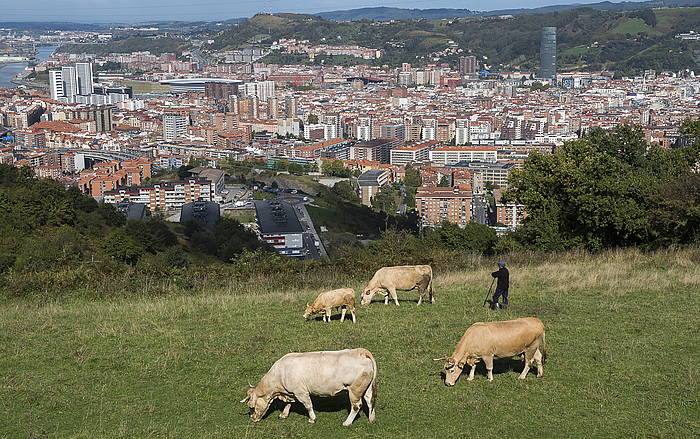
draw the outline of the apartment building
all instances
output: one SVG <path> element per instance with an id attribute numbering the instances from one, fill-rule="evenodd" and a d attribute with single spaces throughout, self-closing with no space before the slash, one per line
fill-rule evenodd
<path id="1" fill-rule="evenodd" d="M 463 227 L 471 221 L 471 204 L 473 195 L 470 185 L 462 185 L 453 187 L 420 186 L 416 194 L 416 204 L 421 222 L 423 226 L 435 226 L 445 222 L 453 223 Z"/>
<path id="2" fill-rule="evenodd" d="M 515 229 L 522 226 L 527 214 L 525 211 L 525 206 L 521 204 L 511 203 L 507 203 L 502 200 L 502 195 L 505 189 L 495 189 L 494 193 L 496 213 L 496 222 L 502 224 L 510 229 Z"/>
<path id="3" fill-rule="evenodd" d="M 363 160 L 376 161 L 382 163 L 390 163 L 390 151 L 402 144 L 398 139 L 375 139 L 373 140 L 359 142 L 351 146 L 350 149 L 349 160 Z"/>
<path id="4" fill-rule="evenodd" d="M 429 152 L 437 147 L 441 143 L 435 140 L 428 141 L 422 142 L 412 145 L 396 147 L 390 150 L 390 163 L 393 165 L 400 165 L 404 166 L 409 163 L 418 163 L 430 160 L 429 159 Z"/>
<path id="5" fill-rule="evenodd" d="M 204 178 L 191 178 L 189 179 L 172 182 L 164 182 L 142 187 L 121 187 L 117 189 L 104 192 L 104 202 L 112 204 L 127 202 L 141 203 L 147 205 L 151 211 L 159 210 L 163 212 L 180 208 L 183 204 L 198 201 L 212 201 L 212 182 Z"/>
<path id="6" fill-rule="evenodd" d="M 465 161 L 470 162 L 475 161 L 492 162 L 496 162 L 497 158 L 497 149 L 493 148 L 477 148 L 466 146 L 445 146 L 432 149 L 429 152 L 429 160 L 434 164 L 443 166 L 450 165 Z"/>

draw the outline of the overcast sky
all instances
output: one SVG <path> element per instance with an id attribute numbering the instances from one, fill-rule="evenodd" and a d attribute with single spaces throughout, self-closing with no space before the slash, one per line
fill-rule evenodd
<path id="1" fill-rule="evenodd" d="M 4 21 L 65 21 L 102 23 L 107 22 L 133 22 L 159 20 L 212 21 L 240 17 L 248 17 L 260 12 L 295 12 L 314 13 L 335 10 L 382 6 L 414 8 L 464 8 L 474 10 L 491 10 L 512 8 L 535 7 L 558 4 L 592 3 L 600 0 L 470 0 L 465 1 L 445 0 L 391 0 L 379 2 L 368 0 L 306 0 L 302 1 L 286 0 L 200 0 L 128 0 L 0 0 L 0 24 Z"/>

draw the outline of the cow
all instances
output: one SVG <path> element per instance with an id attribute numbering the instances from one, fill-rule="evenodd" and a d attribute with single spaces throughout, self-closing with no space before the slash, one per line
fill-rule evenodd
<path id="1" fill-rule="evenodd" d="M 275 362 L 267 373 L 256 386 L 250 386 L 245 399 L 240 402 L 247 404 L 251 412 L 250 417 L 253 422 L 259 422 L 266 413 L 274 399 L 281 399 L 286 405 L 279 416 L 282 420 L 288 417 L 292 402 L 297 401 L 301 402 L 308 412 L 308 423 L 315 423 L 316 417 L 310 395 L 323 396 L 333 396 L 344 390 L 348 391 L 350 403 L 350 413 L 342 425 L 350 426 L 362 406 L 362 398 L 367 403 L 370 423 L 374 423 L 376 419 L 375 410 L 375 402 L 377 394 L 377 367 L 372 353 L 362 348 L 335 351 L 325 351 L 287 354 Z"/>
<path id="2" fill-rule="evenodd" d="M 509 357 L 524 354 L 525 366 L 518 378 L 525 379 L 533 362 L 537 365 L 537 377 L 543 377 L 543 369 L 542 364 L 545 354 L 545 334 L 543 322 L 534 316 L 507 321 L 489 322 L 476 322 L 467 329 L 450 357 L 434 359 L 437 361 L 445 360 L 445 386 L 453 386 L 467 364 L 471 368 L 467 381 L 473 381 L 477 362 L 483 360 L 486 366 L 488 380 L 493 381 L 493 357 Z"/>
<path id="3" fill-rule="evenodd" d="M 340 321 L 343 322 L 347 311 L 349 310 L 352 316 L 353 323 L 356 323 L 355 306 L 355 291 L 351 288 L 343 288 L 325 292 L 320 294 L 311 305 L 307 304 L 303 317 L 307 320 L 313 313 L 324 313 L 323 318 L 324 322 L 331 320 L 331 309 L 338 307 L 342 308 Z"/>
<path id="4" fill-rule="evenodd" d="M 375 293 L 379 293 L 383 295 L 385 304 L 388 304 L 390 294 L 397 306 L 399 305 L 396 292 L 397 290 L 404 291 L 409 291 L 414 289 L 418 289 L 420 296 L 417 305 L 421 305 L 425 293 L 428 291 L 430 302 L 434 304 L 434 295 L 432 286 L 433 276 L 431 265 L 416 265 L 414 266 L 402 266 L 384 267 L 376 271 L 373 277 L 362 291 L 361 304 L 364 305 L 369 304 Z"/>

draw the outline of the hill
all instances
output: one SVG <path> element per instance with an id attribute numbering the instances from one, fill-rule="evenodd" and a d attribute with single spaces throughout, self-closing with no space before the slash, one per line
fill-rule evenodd
<path id="1" fill-rule="evenodd" d="M 594 3 L 579 3 L 563 5 L 553 5 L 534 8 L 527 8 L 481 11 L 462 9 L 441 8 L 437 9 L 415 9 L 384 7 L 364 8 L 323 12 L 314 15 L 330 20 L 343 21 L 355 21 L 364 20 L 377 21 L 411 19 L 444 19 L 464 17 L 484 17 L 502 15 L 540 14 L 545 13 L 565 11 L 584 7 L 596 10 L 615 11 L 624 11 L 648 8 L 665 8 L 687 6 L 700 6 L 700 0 L 654 0 L 638 2 L 612 2 L 606 1 Z"/>
<path id="2" fill-rule="evenodd" d="M 698 428 L 697 400 L 699 376 L 695 361 L 700 346 L 694 317 L 700 312 L 697 297 L 700 280 L 698 249 L 645 254 L 632 250 L 598 254 L 557 254 L 538 260 L 526 255 L 511 257 L 511 306 L 507 312 L 492 312 L 481 306 L 494 265 L 491 260 L 475 258 L 458 268 L 436 271 L 436 305 L 415 306 L 416 292 L 400 293 L 401 307 L 376 302 L 358 309 L 358 323 L 301 319 L 305 303 L 324 289 L 343 286 L 362 287 L 368 278 L 365 271 L 350 279 L 338 279 L 328 272 L 320 283 L 303 273 L 287 274 L 288 286 L 272 286 L 258 278 L 248 281 L 218 273 L 185 288 L 177 280 L 157 279 L 133 288 L 160 290 L 160 296 L 86 301 L 82 299 L 39 301 L 20 299 L 0 302 L 0 401 L 0 436 L 15 437 L 319 437 L 323 436 L 403 438 L 433 437 L 437 434 L 461 437 L 466 429 L 477 437 L 509 437 L 516 427 L 520 435 L 536 437 L 691 437 Z M 347 396 L 315 400 L 318 422 L 308 425 L 303 408 L 296 403 L 288 420 L 277 419 L 280 407 L 275 403 L 270 414 L 257 425 L 249 421 L 247 407 L 240 403 L 250 382 L 255 384 L 279 357 L 293 351 L 328 350 L 362 346 L 374 353 L 378 366 L 377 424 L 371 425 L 362 413 L 349 429 L 340 426 L 347 413 Z M 530 374 L 524 381 L 516 380 L 523 363 L 516 358 L 496 360 L 493 383 L 487 382 L 482 364 L 473 383 L 463 375 L 454 388 L 444 387 L 440 375 L 441 364 L 431 360 L 450 354 L 466 327 L 474 322 L 501 320 L 535 315 L 545 323 L 548 347 L 543 379 Z"/>
<path id="3" fill-rule="evenodd" d="M 462 18 L 450 20 L 403 20 L 381 23 L 364 21 L 354 22 L 336 22 L 309 15 L 280 14 L 274 15 L 260 14 L 214 35 L 213 49 L 236 47 L 264 46 L 281 38 L 305 39 L 313 43 L 355 44 L 384 50 L 384 56 L 374 63 L 399 66 L 403 61 L 418 64 L 434 61 L 431 53 L 441 51 L 453 42 L 466 53 L 476 54 L 495 70 L 537 70 L 541 27 L 554 26 L 558 28 L 558 62 L 562 70 L 591 69 L 606 69 L 632 72 L 647 68 L 679 70 L 687 68 L 696 69 L 698 42 L 675 39 L 676 34 L 696 29 L 700 21 L 700 8 L 652 9 L 622 12 L 581 8 L 568 11 L 531 15 L 521 15 L 508 18 L 496 17 Z M 456 62 L 457 54 L 440 58 L 440 62 Z M 348 60 L 323 57 L 325 63 L 344 62 Z"/>

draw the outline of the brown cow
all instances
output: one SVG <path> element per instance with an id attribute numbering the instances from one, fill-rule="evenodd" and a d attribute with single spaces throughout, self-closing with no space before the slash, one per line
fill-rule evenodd
<path id="1" fill-rule="evenodd" d="M 260 421 L 266 413 L 274 399 L 280 399 L 287 404 L 280 415 L 283 419 L 288 417 L 292 402 L 296 400 L 302 403 L 308 411 L 309 423 L 315 423 L 316 417 L 310 396 L 332 396 L 347 389 L 351 407 L 351 411 L 342 426 L 349 426 L 361 409 L 363 398 L 368 406 L 370 424 L 376 421 L 375 402 L 377 390 L 377 367 L 372 353 L 362 348 L 334 351 L 292 353 L 285 355 L 275 362 L 257 386 L 251 386 L 245 399 L 241 401 L 249 406 L 253 423 Z"/>
<path id="2" fill-rule="evenodd" d="M 544 325 L 537 317 L 527 317 L 508 321 L 488 322 L 476 322 L 467 329 L 450 357 L 435 359 L 436 361 L 445 360 L 445 385 L 453 386 L 466 364 L 471 367 L 468 381 L 473 380 L 477 362 L 483 360 L 486 366 L 488 380 L 492 382 L 493 357 L 511 357 L 524 353 L 525 365 L 518 379 L 525 379 L 533 362 L 537 364 L 538 378 L 543 376 L 542 360 L 545 347 L 545 338 Z"/>
<path id="3" fill-rule="evenodd" d="M 323 320 L 330 322 L 332 308 L 341 307 L 341 317 L 340 321 L 343 322 L 347 311 L 351 312 L 353 323 L 356 323 L 355 306 L 355 291 L 350 288 L 345 288 L 328 291 L 320 294 L 310 306 L 308 303 L 303 315 L 306 320 L 311 314 L 324 312 Z"/>
<path id="4" fill-rule="evenodd" d="M 396 292 L 397 290 L 404 291 L 409 291 L 418 288 L 420 296 L 418 306 L 422 303 L 424 295 L 428 291 L 430 303 L 434 303 L 434 298 L 432 285 L 433 277 L 432 268 L 428 265 L 417 265 L 413 266 L 402 266 L 384 267 L 376 271 L 373 277 L 368 284 L 362 291 L 361 305 L 369 304 L 375 293 L 383 294 L 385 299 L 385 304 L 388 304 L 390 294 L 396 305 L 399 305 Z"/>

